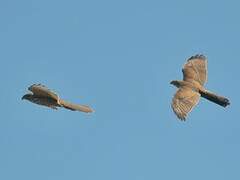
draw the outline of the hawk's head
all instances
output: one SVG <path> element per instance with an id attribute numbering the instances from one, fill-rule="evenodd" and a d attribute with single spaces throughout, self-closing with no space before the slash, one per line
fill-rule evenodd
<path id="1" fill-rule="evenodd" d="M 26 94 L 20 99 L 25 100 L 23 99 L 28 100 L 32 99 L 32 96 L 34 95 L 30 94 Z"/>
<path id="2" fill-rule="evenodd" d="M 169 83 L 179 88 L 180 86 L 180 81 L 174 80 Z"/>

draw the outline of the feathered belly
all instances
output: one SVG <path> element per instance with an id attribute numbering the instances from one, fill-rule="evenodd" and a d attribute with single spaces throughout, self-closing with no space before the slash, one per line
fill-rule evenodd
<path id="1" fill-rule="evenodd" d="M 32 102 L 36 104 L 49 107 L 55 109 L 57 109 L 57 107 L 61 107 L 60 106 L 55 99 L 48 98 L 44 97 L 35 97 L 31 99 L 31 103 Z"/>

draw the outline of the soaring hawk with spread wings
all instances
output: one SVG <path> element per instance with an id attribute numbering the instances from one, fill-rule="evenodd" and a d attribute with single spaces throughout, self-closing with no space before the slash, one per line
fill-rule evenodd
<path id="1" fill-rule="evenodd" d="M 73 111 L 79 111 L 89 113 L 94 111 L 89 107 L 89 106 L 73 104 L 74 103 L 70 103 L 62 99 L 60 99 L 58 95 L 50 90 L 45 86 L 40 84 L 33 84 L 27 89 L 33 93 L 30 93 L 26 94 L 22 97 L 22 101 L 24 99 L 29 101 L 33 103 L 49 107 L 53 109 L 57 109 L 59 107 L 63 107 Z"/>
<path id="2" fill-rule="evenodd" d="M 175 80 L 170 83 L 174 85 L 178 88 L 179 88 L 173 98 L 172 103 L 172 109 L 179 119 L 184 120 L 186 119 L 187 115 L 192 109 L 199 101 L 200 97 L 202 97 L 207 99 L 221 106 L 225 107 L 230 104 L 229 100 L 227 98 L 220 96 L 208 91 L 204 88 L 204 85 L 207 79 L 207 60 L 205 56 L 203 55 L 197 55 L 190 57 L 187 61 L 182 70 L 183 74 L 183 80 L 181 81 Z"/>

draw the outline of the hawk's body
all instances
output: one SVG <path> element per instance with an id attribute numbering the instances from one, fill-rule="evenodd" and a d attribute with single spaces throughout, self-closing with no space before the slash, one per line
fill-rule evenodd
<path id="1" fill-rule="evenodd" d="M 40 84 L 34 84 L 27 89 L 32 92 L 25 95 L 21 98 L 24 99 L 28 100 L 33 103 L 49 107 L 53 109 L 57 109 L 58 107 L 62 107 L 75 111 L 80 111 L 89 113 L 94 111 L 89 107 L 84 105 L 79 105 L 67 102 L 64 100 L 60 99 L 58 95 L 47 88 L 47 87 Z"/>
<path id="2" fill-rule="evenodd" d="M 30 94 L 26 94 L 29 95 L 28 101 L 29 99 L 29 101 L 39 105 L 41 105 L 49 107 L 53 109 L 57 109 L 57 107 L 61 107 L 57 102 L 57 101 L 53 99 L 48 97 L 38 96 Z"/>
<path id="3" fill-rule="evenodd" d="M 172 108 L 175 113 L 179 119 L 184 120 L 185 120 L 186 116 L 199 101 L 200 97 L 203 97 L 211 101 L 224 107 L 225 107 L 230 104 L 228 99 L 224 97 L 222 97 L 205 90 L 204 85 L 207 80 L 207 61 L 204 55 L 197 55 L 189 58 L 184 66 L 182 70 L 183 72 L 183 80 L 181 81 L 172 81 L 171 84 L 172 84 L 179 88 L 175 95 L 174 96 L 172 103 Z"/>

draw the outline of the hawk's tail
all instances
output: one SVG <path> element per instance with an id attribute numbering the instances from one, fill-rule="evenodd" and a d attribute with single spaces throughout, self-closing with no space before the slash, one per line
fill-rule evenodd
<path id="1" fill-rule="evenodd" d="M 73 111 L 79 111 L 89 113 L 93 112 L 93 111 L 89 106 L 83 105 L 74 104 L 61 99 L 59 101 L 60 105 L 64 107 L 65 108 L 69 109 Z"/>
<path id="2" fill-rule="evenodd" d="M 201 96 L 221 106 L 226 107 L 228 105 L 230 105 L 230 102 L 227 98 L 220 96 L 208 91 L 200 91 Z"/>

